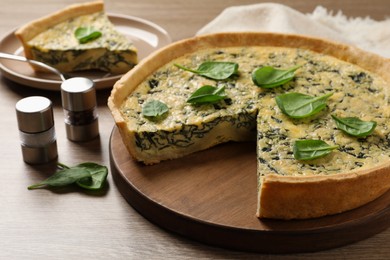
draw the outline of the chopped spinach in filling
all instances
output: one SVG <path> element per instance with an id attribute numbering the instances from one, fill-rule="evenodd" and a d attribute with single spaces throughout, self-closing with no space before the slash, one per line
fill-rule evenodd
<path id="1" fill-rule="evenodd" d="M 137 133 L 137 147 L 142 150 L 154 149 L 162 151 L 173 146 L 186 148 L 196 142 L 201 142 L 203 136 L 222 121 L 229 120 L 231 127 L 253 127 L 252 120 L 257 122 L 257 137 L 259 174 L 263 175 L 271 173 L 282 175 L 298 175 L 331 174 L 372 166 L 390 159 L 390 114 L 389 87 L 383 79 L 359 67 L 328 56 L 306 50 L 277 47 L 234 47 L 230 48 L 203 50 L 183 56 L 162 67 L 147 78 L 125 101 L 122 108 L 122 113 Z M 318 96 L 332 92 L 325 109 L 313 116 L 301 119 L 292 119 L 282 113 L 275 102 L 275 96 L 286 92 L 297 92 L 314 96 Z M 178 63 L 191 68 L 195 68 L 205 61 L 231 61 L 239 64 L 239 75 L 226 81 L 214 81 L 177 68 L 173 64 Z M 294 79 L 280 87 L 269 89 L 262 89 L 254 85 L 251 79 L 252 71 L 265 65 L 283 69 L 292 67 L 297 65 L 303 65 L 296 72 Z M 339 148 L 326 157 L 304 162 L 295 160 L 292 151 L 293 141 L 301 139 L 320 139 L 332 145 L 338 144 Z M 344 117 L 353 116 L 366 120 L 374 120 L 378 123 L 375 132 L 364 138 L 358 138 L 347 135 L 338 129 L 330 114 Z M 225 92 L 228 98 L 215 104 L 193 105 L 186 102 L 187 97 L 195 90 L 204 85 L 217 85 L 226 84 Z M 152 99 L 160 100 L 169 106 L 169 113 L 165 119 L 157 122 L 150 121 L 140 114 L 142 103 Z M 257 117 L 252 116 L 257 113 Z"/>

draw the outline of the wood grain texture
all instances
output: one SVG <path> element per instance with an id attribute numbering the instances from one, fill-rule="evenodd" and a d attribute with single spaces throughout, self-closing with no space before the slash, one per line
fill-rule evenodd
<path id="1" fill-rule="evenodd" d="M 60 93 L 33 89 L 12 82 L 0 76 L 0 161 L 1 165 L 0 194 L 0 259 L 273 259 L 388 259 L 390 255 L 390 229 L 386 230 L 362 241 L 334 249 L 307 254 L 269 255 L 222 249 L 218 247 L 206 245 L 166 231 L 148 221 L 132 208 L 122 196 L 110 175 L 108 179 L 108 186 L 100 193 L 86 193 L 76 188 L 67 188 L 55 190 L 42 190 L 28 191 L 26 186 L 39 181 L 53 173 L 54 165 L 32 166 L 23 163 L 21 153 L 14 106 L 17 101 L 25 96 L 38 95 L 48 97 L 53 101 L 58 143 L 59 161 L 70 165 L 85 161 L 92 161 L 109 166 L 109 140 L 114 123 L 106 105 L 109 91 L 98 91 L 98 107 L 100 130 L 100 138 L 86 143 L 73 143 L 66 139 Z M 263 2 L 252 0 L 193 0 L 181 1 L 163 0 L 133 1 L 121 0 L 107 0 L 106 4 L 108 12 L 138 16 L 158 24 L 168 31 L 174 40 L 190 37 L 228 6 Z M 69 4 L 84 1 L 72 0 L 41 0 L 37 1 L 21 0 L 2 0 L 0 11 L 0 35 L 4 35 L 25 23 L 59 9 Z M 338 0 L 310 1 L 302 0 L 290 1 L 275 1 L 284 3 L 303 12 L 311 12 L 318 3 L 335 11 L 342 9 L 346 14 L 354 16 L 371 16 L 377 19 L 390 15 L 390 6 L 388 0 L 373 0 L 368 2 L 363 0 Z M 285 242 L 290 243 L 293 239 Z"/>
<path id="2" fill-rule="evenodd" d="M 366 238 L 389 227 L 390 207 L 390 191 L 376 200 L 362 207 L 340 214 L 325 217 L 306 220 L 294 220 L 286 221 L 267 219 L 258 219 L 255 215 L 257 202 L 256 153 L 253 143 L 228 143 L 175 160 L 165 161 L 152 166 L 146 166 L 133 160 L 129 155 L 123 143 L 118 129 L 114 128 L 110 142 L 110 161 L 112 175 L 119 190 L 132 206 L 148 219 L 164 228 L 202 242 L 231 249 L 270 253 L 312 252 L 340 246 Z"/>

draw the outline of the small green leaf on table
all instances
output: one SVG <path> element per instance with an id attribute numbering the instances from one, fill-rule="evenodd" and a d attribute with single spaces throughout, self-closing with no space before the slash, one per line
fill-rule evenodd
<path id="1" fill-rule="evenodd" d="M 108 173 L 107 167 L 94 163 L 87 162 L 77 165 L 73 167 L 69 167 L 63 164 L 59 164 L 60 170 L 55 173 L 51 176 L 43 181 L 28 187 L 29 190 L 50 187 L 61 187 L 76 183 L 79 186 L 86 189 L 95 190 L 100 189 L 104 184 L 106 180 Z"/>

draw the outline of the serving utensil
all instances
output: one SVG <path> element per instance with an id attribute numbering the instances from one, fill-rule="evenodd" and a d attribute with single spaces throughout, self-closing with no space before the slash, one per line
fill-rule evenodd
<path id="1" fill-rule="evenodd" d="M 13 60 L 24 62 L 28 62 L 29 63 L 40 67 L 58 75 L 61 79 L 63 81 L 65 81 L 68 77 L 67 75 L 62 73 L 58 70 L 57 69 L 46 64 L 38 61 L 29 59 L 22 56 L 1 52 L 0 53 L 0 58 L 8 59 Z"/>

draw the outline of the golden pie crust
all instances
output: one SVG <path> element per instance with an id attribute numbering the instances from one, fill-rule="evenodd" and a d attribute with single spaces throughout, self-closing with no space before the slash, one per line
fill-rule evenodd
<path id="1" fill-rule="evenodd" d="M 33 58 L 31 50 L 27 43 L 41 33 L 48 30 L 51 27 L 55 26 L 55 25 L 68 20 L 72 18 L 80 16 L 94 13 L 98 12 L 103 11 L 104 7 L 103 1 L 96 1 L 80 4 L 74 4 L 67 7 L 61 10 L 41 18 L 33 21 L 19 28 L 15 33 L 16 37 L 21 41 L 24 48 L 26 58 L 32 59 Z"/>
<path id="2" fill-rule="evenodd" d="M 343 212 L 363 205 L 377 198 L 390 189 L 390 161 L 373 168 L 326 176 L 284 176 L 273 174 L 267 175 L 262 177 L 259 189 L 259 204 L 257 216 L 263 218 L 294 219 L 302 219 L 318 217 Z M 129 129 L 125 120 L 120 113 L 120 107 L 123 102 L 145 78 L 162 66 L 174 59 L 191 52 L 195 52 L 200 49 L 220 47 L 255 46 L 266 46 L 300 48 L 322 53 L 359 66 L 382 77 L 385 81 L 390 82 L 390 60 L 381 57 L 361 50 L 357 48 L 320 39 L 294 35 L 266 33 L 251 33 L 224 33 L 201 36 L 176 42 L 156 52 L 142 61 L 132 70 L 127 73 L 116 83 L 108 100 L 108 104 L 125 145 L 132 156 L 138 158 L 134 145 L 135 132 Z"/>

